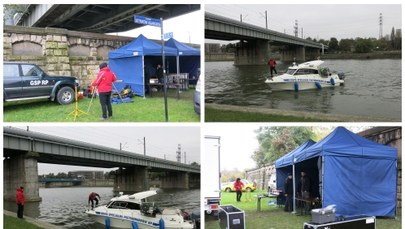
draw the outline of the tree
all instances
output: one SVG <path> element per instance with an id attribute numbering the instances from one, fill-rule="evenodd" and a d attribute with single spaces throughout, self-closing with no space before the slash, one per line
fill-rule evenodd
<path id="1" fill-rule="evenodd" d="M 339 43 L 339 50 L 342 51 L 346 52 L 350 52 L 352 47 L 353 47 L 355 42 L 354 41 L 353 39 L 341 39 Z"/>
<path id="2" fill-rule="evenodd" d="M 6 24 L 13 24 L 11 23 L 6 23 L 9 22 L 10 20 L 12 21 L 15 14 L 18 13 L 24 13 L 27 8 L 28 5 L 26 4 L 4 4 L 3 7 L 3 22 Z"/>
<path id="3" fill-rule="evenodd" d="M 309 139 L 314 138 L 314 133 L 310 127 L 261 127 L 256 131 L 259 144 L 259 149 L 253 153 L 252 158 L 256 163 L 256 167 L 262 167 L 265 165 L 272 163 L 279 158 L 297 147 Z"/>
<path id="4" fill-rule="evenodd" d="M 339 48 L 338 40 L 334 37 L 332 37 L 329 42 L 329 52 L 336 52 Z"/>
<path id="5" fill-rule="evenodd" d="M 355 52 L 360 53 L 368 53 L 372 51 L 374 47 L 373 44 L 373 42 L 369 39 L 357 38 L 356 41 L 355 48 Z"/>

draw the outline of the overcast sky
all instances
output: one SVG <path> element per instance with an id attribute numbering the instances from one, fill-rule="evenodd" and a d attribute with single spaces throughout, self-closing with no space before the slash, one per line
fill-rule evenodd
<path id="1" fill-rule="evenodd" d="M 173 38 L 181 42 L 185 43 L 202 44 L 204 40 L 203 18 L 203 14 L 201 10 L 199 10 L 194 12 L 186 14 L 163 21 L 164 33 L 173 33 Z M 131 30 L 126 32 L 118 33 L 121 36 L 137 37 L 142 34 L 149 39 L 161 40 L 161 31 L 160 27 L 145 26 L 138 29 Z"/>
<path id="2" fill-rule="evenodd" d="M 303 31 L 304 38 L 308 37 L 329 40 L 332 36 L 339 40 L 343 38 L 355 38 L 357 37 L 366 38 L 370 37 L 379 38 L 379 16 L 382 12 L 383 20 L 383 36 L 391 33 L 392 27 L 396 29 L 401 28 L 401 5 L 397 4 L 321 4 L 270 4 L 266 5 L 258 4 L 236 4 L 220 5 L 206 4 L 205 11 L 240 21 L 240 14 L 244 22 L 265 28 L 265 12 L 267 9 L 268 21 L 268 28 L 273 30 L 291 35 L 294 35 L 294 30 L 295 20 L 298 20 L 299 34 L 301 38 L 301 27 Z"/>
<path id="3" fill-rule="evenodd" d="M 239 171 L 243 171 L 249 169 L 255 168 L 256 164 L 251 158 L 254 151 L 258 149 L 259 145 L 254 131 L 265 125 L 252 123 L 247 124 L 243 123 L 238 124 L 205 124 L 203 131 L 203 135 L 207 135 L 220 136 L 221 146 L 221 170 L 231 170 L 238 169 Z M 344 126 L 348 129 L 355 133 L 356 133 L 366 128 L 362 126 Z"/>
<path id="4" fill-rule="evenodd" d="M 56 126 L 52 125 L 47 127 L 41 126 L 29 126 L 30 130 L 55 136 L 63 137 L 108 147 L 119 149 L 121 142 L 123 150 L 140 154 L 144 154 L 143 147 L 143 139 L 145 136 L 146 142 L 146 155 L 161 158 L 165 157 L 169 160 L 176 161 L 176 152 L 178 148 L 178 144 L 181 144 L 182 162 L 184 162 L 184 152 L 186 152 L 186 157 L 187 163 L 197 162 L 200 163 L 200 128 L 191 126 L 180 127 L 168 126 L 130 126 L 126 125 L 105 127 L 89 126 Z M 64 172 L 75 170 L 98 170 L 91 167 L 68 166 L 44 164 L 39 163 L 38 173 L 41 174 Z M 26 129 L 26 126 L 19 127 Z"/>

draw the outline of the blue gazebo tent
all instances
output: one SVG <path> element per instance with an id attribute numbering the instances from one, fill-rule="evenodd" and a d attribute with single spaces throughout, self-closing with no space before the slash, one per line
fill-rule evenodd
<path id="1" fill-rule="evenodd" d="M 292 167 L 294 163 L 293 161 L 294 155 L 295 155 L 316 143 L 312 140 L 308 140 L 299 146 L 295 149 L 278 159 L 275 163 L 276 171 L 276 175 L 277 189 L 280 190 L 285 191 L 284 188 L 285 179 L 287 178 L 288 173 L 292 173 Z M 298 177 L 300 176 L 295 176 Z"/>
<path id="2" fill-rule="evenodd" d="M 177 50 L 176 67 L 178 75 L 180 73 L 188 73 L 189 75 L 189 79 L 192 80 L 196 81 L 198 76 L 198 70 L 200 67 L 200 50 L 189 46 L 178 41 L 173 38 L 171 38 L 164 44 L 168 47 L 171 47 Z"/>
<path id="3" fill-rule="evenodd" d="M 162 54 L 162 46 L 159 44 L 146 38 L 145 36 L 139 35 L 136 39 L 118 49 L 109 52 L 109 65 L 118 78 L 119 79 L 124 81 L 120 83 L 115 83 L 115 85 L 119 91 L 126 85 L 130 85 L 135 93 L 136 95 L 143 96 L 145 95 L 145 74 L 144 70 L 145 62 L 145 58 L 150 57 L 161 58 Z M 178 51 L 173 48 L 169 47 L 165 47 L 165 56 L 175 57 Z"/>
<path id="4" fill-rule="evenodd" d="M 312 185 L 312 197 L 320 197 L 324 207 L 335 203 L 337 215 L 349 216 L 358 215 L 380 216 L 391 217 L 396 216 L 397 160 L 397 149 L 392 147 L 376 143 L 355 134 L 343 127 L 338 127 L 326 137 L 317 143 L 295 154 L 293 160 L 297 171 L 296 176 L 302 170 L 306 171 L 311 179 Z"/>

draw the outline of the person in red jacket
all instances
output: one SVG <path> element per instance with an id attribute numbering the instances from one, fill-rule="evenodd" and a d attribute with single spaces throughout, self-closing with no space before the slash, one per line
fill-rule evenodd
<path id="1" fill-rule="evenodd" d="M 277 64 L 275 59 L 273 58 L 271 58 L 268 62 L 269 67 L 270 65 L 270 73 L 272 78 L 273 76 L 273 72 L 274 70 L 275 74 L 277 74 L 276 67 Z"/>
<path id="2" fill-rule="evenodd" d="M 96 206 L 97 206 L 100 198 L 101 201 L 101 197 L 99 196 L 100 195 L 94 192 L 91 192 L 88 199 L 88 203 L 92 202 L 91 203 L 92 209 L 94 208 L 94 201 L 96 202 Z"/>
<path id="3" fill-rule="evenodd" d="M 234 187 L 236 191 L 236 196 L 237 202 L 240 202 L 241 201 L 242 191 L 244 185 L 240 178 L 237 178 L 235 182 L 234 183 Z"/>
<path id="4" fill-rule="evenodd" d="M 102 110 L 102 120 L 106 120 L 108 118 L 106 117 L 111 118 L 113 114 L 112 110 L 111 101 L 111 96 L 113 81 L 114 83 L 117 79 L 114 73 L 107 67 L 107 63 L 101 63 L 99 66 L 100 70 L 95 81 L 92 84 L 92 86 L 96 86 L 98 90 L 100 102 Z"/>
<path id="5" fill-rule="evenodd" d="M 17 187 L 16 197 L 16 201 L 18 208 L 17 213 L 17 217 L 19 218 L 23 218 L 23 214 L 25 201 L 25 197 L 23 193 L 23 188 L 21 185 L 18 189 Z"/>

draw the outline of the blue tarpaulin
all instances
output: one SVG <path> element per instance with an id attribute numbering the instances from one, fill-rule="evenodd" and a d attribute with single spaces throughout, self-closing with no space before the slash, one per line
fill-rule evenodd
<path id="1" fill-rule="evenodd" d="M 311 180 L 311 197 L 321 197 L 323 206 L 327 206 L 332 204 L 336 204 L 336 214 L 346 216 L 358 215 L 385 216 L 391 217 L 396 215 L 397 163 L 397 149 L 395 148 L 376 143 L 353 133 L 343 127 L 338 127 L 322 140 L 299 152 L 294 154 L 296 171 L 295 176 L 299 176 L 299 171 L 306 171 Z"/>

